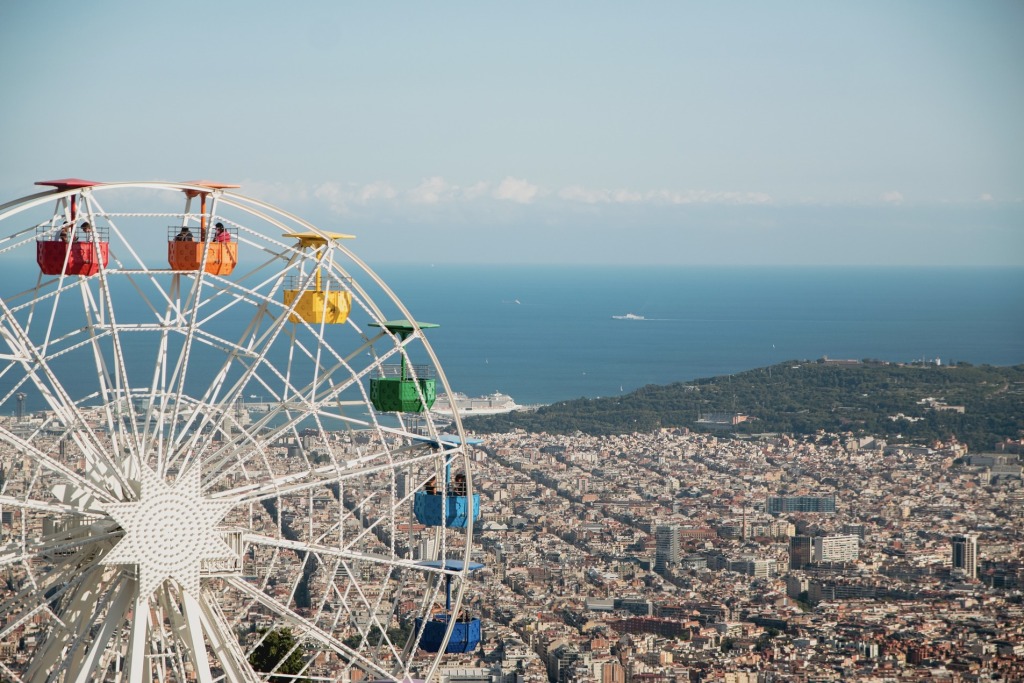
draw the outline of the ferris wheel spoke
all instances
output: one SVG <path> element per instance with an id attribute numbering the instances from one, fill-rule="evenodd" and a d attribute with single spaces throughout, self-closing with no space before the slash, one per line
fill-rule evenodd
<path id="1" fill-rule="evenodd" d="M 369 345 L 364 344 L 346 358 L 336 357 L 338 362 L 311 383 L 301 388 L 293 387 L 287 374 L 282 374 L 268 359 L 266 351 L 276 338 L 286 317 L 282 316 L 275 323 L 276 331 L 273 336 L 263 335 L 258 344 L 249 346 L 250 353 L 255 353 L 256 362 L 247 366 L 245 371 L 222 400 L 222 404 L 231 405 L 242 396 L 249 382 L 254 378 L 264 383 L 255 372 L 263 366 L 282 384 L 283 392 L 277 396 L 278 404 L 254 426 L 254 431 L 278 420 L 282 414 L 297 411 L 278 430 L 288 430 L 306 419 L 320 414 L 324 405 L 334 402 L 339 394 L 362 379 L 370 371 L 369 367 L 358 373 L 352 373 L 348 363 Z M 334 374 L 345 369 L 351 372 L 347 381 L 339 385 L 332 384 Z M 318 387 L 327 384 L 329 390 L 318 393 Z M 276 393 L 264 384 L 272 396 Z M 294 343 L 289 345 L 293 352 L 296 347 Z M 210 400 L 209 393 L 203 400 Z M 205 420 L 209 422 L 213 419 L 208 416 Z M 197 435 L 203 430 L 195 429 Z M 193 435 L 193 443 L 198 437 Z M 241 362 L 241 357 L 234 357 Z M 226 374 L 226 367 L 221 373 Z M 339 419 L 347 419 L 339 415 Z"/>
<path id="2" fill-rule="evenodd" d="M 17 540 L 0 547 L 0 567 L 5 567 L 19 562 L 45 560 L 54 561 L 60 557 L 92 545 L 105 543 L 121 537 L 122 533 L 116 530 L 98 534 L 93 533 L 88 527 L 80 527 L 68 532 L 52 534 L 34 542 Z"/>
<path id="3" fill-rule="evenodd" d="M 169 290 L 160 281 L 153 272 L 146 270 L 144 282 L 155 290 L 157 296 L 155 301 L 163 303 L 163 310 L 158 309 L 157 305 L 143 289 L 141 279 L 130 273 L 126 274 L 125 279 L 133 288 L 148 315 L 156 322 L 150 324 L 158 333 L 156 356 L 148 394 L 148 406 L 143 422 L 144 428 L 141 436 L 142 442 L 138 452 L 150 454 L 156 442 L 157 458 L 159 464 L 163 455 L 163 417 L 168 413 L 168 403 L 171 396 L 167 389 L 167 377 L 170 336 L 180 323 L 181 311 L 175 304 L 174 293 L 177 289 L 173 283 Z M 146 329 L 144 323 L 129 329 Z M 162 471 L 162 466 L 158 465 L 158 471 Z"/>
<path id="4" fill-rule="evenodd" d="M 379 665 L 356 650 L 346 645 L 328 632 L 314 624 L 268 595 L 257 589 L 242 579 L 235 577 L 226 577 L 224 581 L 239 592 L 252 598 L 259 604 L 298 630 L 305 636 L 331 649 L 351 663 L 356 663 L 384 678 L 390 678 L 390 673 Z"/>
<path id="5" fill-rule="evenodd" d="M 6 626 L 0 629 L 0 637 L 5 639 L 31 619 L 38 613 L 47 609 L 48 600 L 41 596 L 35 585 L 28 585 L 13 595 L 7 598 L 0 606 L 8 620 Z"/>
<path id="6" fill-rule="evenodd" d="M 129 422 L 133 431 L 137 429 L 128 380 L 124 374 L 115 371 L 116 376 L 112 382 L 110 370 L 100 343 L 103 339 L 115 337 L 113 325 L 101 325 L 94 320 L 89 306 L 85 306 L 87 318 L 87 329 L 99 386 L 99 395 L 108 433 L 115 452 L 121 452 L 125 444 L 121 444 L 125 420 Z M 119 362 L 116 347 L 112 364 L 123 368 L 123 362 Z M 134 454 L 139 452 L 137 437 L 130 452 Z M 129 411 L 128 416 L 124 415 L 125 409 Z"/>
<path id="7" fill-rule="evenodd" d="M 18 452 L 24 455 L 31 456 L 37 464 L 50 471 L 63 477 L 67 482 L 72 483 L 82 490 L 91 492 L 96 497 L 106 502 L 114 502 L 107 489 L 101 487 L 76 472 L 22 438 L 14 434 L 4 427 L 0 427 L 0 440 L 13 447 Z"/>
<path id="8" fill-rule="evenodd" d="M 90 518 L 98 518 L 102 515 L 97 511 L 86 510 L 76 506 L 57 502 L 15 497 L 7 494 L 0 494 L 0 507 L 11 507 L 38 512 L 52 514 L 80 516 Z"/>
<path id="9" fill-rule="evenodd" d="M 329 588 L 323 592 L 316 608 L 310 616 L 311 622 L 320 625 L 328 631 L 333 633 L 337 629 L 341 615 L 339 610 L 335 609 L 331 603 L 332 592 Z M 339 570 L 342 561 L 335 557 L 329 567 L 325 570 L 324 579 L 326 586 L 336 587 L 334 583 L 339 577 Z M 324 563 L 322 559 L 318 559 L 321 568 L 328 566 Z M 342 577 L 343 581 L 347 574 Z"/>
<path id="10" fill-rule="evenodd" d="M 391 654 L 400 662 L 400 654 L 388 634 L 388 625 L 390 621 L 391 613 L 387 614 L 387 618 L 383 620 L 378 617 L 381 602 L 385 595 L 384 591 L 379 591 L 376 603 L 371 603 L 358 581 L 351 581 L 350 585 L 360 600 L 356 607 L 367 611 L 371 616 L 370 623 L 363 628 L 364 624 L 358 620 L 354 620 L 356 628 L 359 630 L 362 641 L 367 642 L 374 629 L 380 634 L 380 638 L 374 645 L 374 655 L 379 654 L 379 646 L 382 644 L 387 646 Z M 340 565 L 351 575 L 352 570 L 345 561 L 341 560 Z M 353 609 L 346 600 L 344 604 L 349 615 L 355 615 Z M 389 581 L 394 567 L 390 567 L 384 582 Z M 375 655 L 374 660 L 378 659 Z"/>
<path id="11" fill-rule="evenodd" d="M 258 683 L 259 679 L 254 673 L 228 621 L 215 596 L 209 590 L 205 590 L 199 603 L 204 624 L 213 649 L 225 673 L 227 680 L 233 683 Z"/>
<path id="12" fill-rule="evenodd" d="M 122 410 L 127 413 L 125 417 L 130 426 L 132 438 L 131 451 L 137 465 L 141 465 L 141 441 L 139 437 L 137 416 L 131 396 L 132 383 L 126 366 L 122 339 L 112 298 L 109 279 L 105 269 L 99 269 L 99 286 L 100 302 L 96 302 L 90 289 L 83 287 L 83 303 L 88 315 L 95 316 L 86 320 L 90 330 L 101 321 L 106 320 L 112 345 L 114 378 L 114 395 L 122 394 L 124 400 L 114 402 L 118 409 L 119 417 Z M 101 385 L 105 385 L 109 380 L 105 373 L 105 363 L 101 363 L 103 357 L 94 346 Z M 119 427 L 123 429 L 124 420 L 119 420 Z M 104 404 L 109 405 L 110 399 Z"/>
<path id="13" fill-rule="evenodd" d="M 203 489 L 211 487 L 223 478 L 245 467 L 250 460 L 257 457 L 266 459 L 268 452 L 265 444 L 274 442 L 286 436 L 293 436 L 297 425 L 304 419 L 301 414 L 276 427 L 271 431 L 267 431 L 267 420 L 262 420 L 247 428 L 237 425 L 239 437 L 226 442 L 215 451 L 206 455 L 204 465 L 206 479 Z M 268 465 L 267 471 L 272 471 Z M 246 453 L 243 449 L 249 449 Z"/>
<path id="14" fill-rule="evenodd" d="M 71 430 L 72 438 L 79 447 L 87 461 L 102 463 L 110 468 L 117 483 L 123 486 L 125 482 L 118 469 L 110 460 L 100 440 L 77 405 L 68 395 L 54 373 L 46 359 L 31 343 L 23 329 L 12 324 L 0 324 L 0 335 L 22 360 L 26 373 L 60 422 Z M 15 436 L 5 429 L 0 428 L 0 438 L 4 438 L 9 444 L 21 447 L 28 447 L 27 442 Z M 0 299 L 0 308 L 6 310 L 6 306 Z"/>
<path id="15" fill-rule="evenodd" d="M 17 673 L 7 665 L 4 661 L 0 660 L 0 671 L 4 676 L 4 680 L 9 680 L 18 683 L 24 683 L 24 679 Z"/>
<path id="16" fill-rule="evenodd" d="M 38 345 L 42 355 L 46 355 L 48 349 L 53 340 L 55 334 L 54 329 L 54 324 L 57 318 L 60 307 L 60 303 L 66 293 L 76 289 L 80 291 L 83 287 L 82 283 L 74 282 L 67 287 L 63 287 L 65 281 L 62 277 L 54 291 L 54 295 L 49 307 L 48 316 L 44 312 L 40 317 L 45 319 L 45 325 L 42 333 L 42 337 Z M 36 309 L 34 305 L 27 321 L 28 325 L 32 325 Z"/>
<path id="17" fill-rule="evenodd" d="M 44 279 L 42 272 L 37 276 L 35 285 L 31 288 L 10 295 L 8 299 L 11 315 L 24 315 L 23 326 L 27 329 L 35 329 L 34 321 L 38 311 L 43 311 L 46 305 L 52 306 L 54 301 L 58 301 L 63 294 L 81 284 L 71 279 L 58 278 Z"/>
<path id="18" fill-rule="evenodd" d="M 82 617 L 75 622 L 78 631 L 74 641 L 63 654 L 63 665 L 52 675 L 57 676 L 63 670 L 72 676 L 77 672 L 75 683 L 85 683 L 95 679 L 94 675 L 101 667 L 101 658 L 105 655 L 109 656 L 107 646 L 116 631 L 124 626 L 126 616 L 137 589 L 134 580 L 121 572 L 100 600 L 86 595 L 80 613 Z M 89 643 L 92 626 L 98 626 L 98 630 Z"/>
<path id="19" fill-rule="evenodd" d="M 371 368 L 366 368 L 362 373 L 353 375 L 343 385 L 331 386 L 328 392 L 307 403 L 297 403 L 283 400 L 283 396 L 279 397 L 279 404 L 250 428 L 251 432 L 258 433 L 279 419 L 282 415 L 286 415 L 286 421 L 276 427 L 276 431 L 265 437 L 271 439 L 280 437 L 284 433 L 293 429 L 304 420 L 313 417 L 319 418 L 324 412 L 323 407 L 330 403 L 336 403 L 335 397 L 353 384 L 359 382 Z M 215 453 L 206 457 L 206 466 L 215 471 L 220 470 L 224 461 Z M 316 395 L 316 387 L 312 384 L 312 389 L 308 386 L 301 389 L 293 389 L 289 394 L 293 396 Z M 228 464 L 234 464 L 235 444 L 230 444 L 221 450 L 228 457 Z M 363 420 L 356 420 L 340 414 L 331 417 L 365 427 L 369 424 Z M 279 373 L 275 367 L 264 359 L 262 362 L 288 386 L 287 378 Z M 244 376 L 234 393 L 236 397 L 244 392 Z M 340 367 L 347 367 L 348 358 L 342 360 L 331 372 L 335 371 Z M 245 376 L 252 374 L 256 368 L 256 364 L 249 369 Z M 192 441 L 195 442 L 201 430 L 197 429 Z M 330 375 L 325 375 L 322 381 L 327 383 L 330 379 Z M 244 436 L 246 430 L 239 428 Z M 357 355 L 358 351 L 350 355 Z"/>
<path id="20" fill-rule="evenodd" d="M 186 369 L 196 344 L 209 344 L 215 347 L 225 348 L 220 339 L 203 331 L 204 320 L 200 318 L 201 308 L 214 298 L 226 292 L 216 287 L 216 278 L 212 284 L 207 284 L 208 276 L 201 268 L 192 279 L 192 285 L 189 289 L 184 306 L 180 305 L 181 297 L 181 275 L 176 273 L 173 277 L 170 308 L 180 314 L 187 311 L 188 315 L 183 328 L 184 338 L 183 346 L 177 356 L 171 382 L 174 388 L 167 396 L 173 396 L 174 406 L 167 444 L 177 444 L 179 453 L 184 452 L 183 461 L 178 465 L 180 470 L 186 469 L 190 448 L 180 448 L 178 435 L 187 433 L 191 428 L 197 437 L 206 423 L 205 415 L 198 427 L 194 427 L 196 415 L 195 410 L 181 428 L 177 431 L 178 420 L 185 393 Z M 199 402 L 208 405 L 225 402 L 217 400 L 217 394 L 235 360 L 235 353 L 228 352 L 222 365 Z M 175 454 L 168 452 L 163 467 L 170 466 Z M 201 298 L 204 289 L 215 293 L 204 302 Z M 208 252 L 204 251 L 204 260 Z M 230 301 L 226 308 L 231 306 Z"/>
<path id="21" fill-rule="evenodd" d="M 275 497 L 285 496 L 306 491 L 310 489 L 327 487 L 355 479 L 360 479 L 375 474 L 436 459 L 436 454 L 422 448 L 409 447 L 398 452 L 399 455 L 406 454 L 411 457 L 395 458 L 396 452 L 382 452 L 342 464 L 347 466 L 344 470 L 335 465 L 327 465 L 295 473 L 283 474 L 264 481 L 256 482 L 209 494 L 212 499 L 234 499 L 238 505 Z M 204 490 L 210 487 L 213 482 L 207 482 L 204 486 Z M 367 464 L 378 460 L 376 464 Z"/>
<path id="22" fill-rule="evenodd" d="M 181 606 L 176 597 L 171 594 L 170 584 L 166 583 L 157 591 L 155 604 L 151 603 L 156 616 L 151 622 L 156 630 L 155 639 L 150 648 L 152 652 L 163 654 L 157 666 L 161 674 L 160 680 L 174 679 L 167 672 L 173 673 L 175 677 L 185 675 L 186 667 L 186 657 L 183 651 L 182 629 L 184 628 L 184 619 Z"/>
<path id="23" fill-rule="evenodd" d="M 174 442 L 177 453 L 181 456 L 176 464 L 182 471 L 187 467 L 195 446 L 199 441 L 205 428 L 210 427 L 218 431 L 223 431 L 225 422 L 230 410 L 207 410 L 201 416 L 201 420 L 197 422 L 195 412 L 177 434 Z M 241 378 L 218 401 L 218 396 L 233 363 L 239 361 L 236 356 L 230 354 L 200 400 L 202 404 L 211 408 L 215 405 L 232 407 L 243 393 L 247 382 L 252 376 L 258 364 L 248 367 Z M 182 439 L 192 430 L 187 440 Z M 268 421 L 273 416 L 267 416 Z"/>
<path id="24" fill-rule="evenodd" d="M 351 566 L 350 562 L 367 563 L 383 567 L 389 570 L 407 570 L 419 575 L 440 578 L 446 577 L 459 578 L 465 574 L 465 570 L 425 565 L 418 561 L 404 559 L 396 556 L 379 555 L 371 553 L 354 551 L 341 548 L 265 536 L 257 534 L 243 534 L 243 540 L 248 543 L 306 554 L 315 554 L 318 558 L 327 557 L 336 558 L 342 563 L 342 567 L 350 578 L 356 575 Z M 350 586 L 360 593 L 366 606 L 370 606 L 356 581 L 351 581 Z"/>
<path id="25" fill-rule="evenodd" d="M 79 633 L 78 629 L 87 627 L 81 616 L 81 611 L 94 602 L 105 589 L 101 576 L 103 572 L 101 568 L 94 566 L 82 572 L 68 568 L 52 571 L 35 585 L 28 585 L 3 603 L 0 608 L 11 619 L 0 632 L 0 639 L 6 639 L 10 633 L 18 629 L 41 612 L 49 612 L 51 627 L 48 636 L 33 653 L 32 666 L 45 672 L 58 661 L 67 642 Z M 66 603 L 68 607 L 61 611 L 61 617 L 54 613 L 50 605 L 56 605 L 58 601 Z M 28 678 L 34 678 L 30 668 Z"/>
<path id="26" fill-rule="evenodd" d="M 198 602 L 188 591 L 180 590 L 179 597 L 181 601 L 183 620 L 181 634 L 182 640 L 191 656 L 191 661 L 195 667 L 197 679 L 200 683 L 212 683 L 213 679 L 204 636 L 204 627 L 201 609 Z"/>
<path id="27" fill-rule="evenodd" d="M 131 623 L 127 643 L 127 648 L 125 665 L 123 670 L 127 681 L 152 680 L 152 674 L 146 654 L 147 645 L 150 629 L 151 608 L 149 598 L 136 593 L 132 610 Z"/>
<path id="28" fill-rule="evenodd" d="M 79 407 L 59 384 L 45 360 L 38 356 L 27 374 L 49 405 L 54 414 L 54 419 L 67 429 L 67 433 L 79 448 L 87 463 L 105 469 L 111 470 L 116 484 L 124 485 L 124 480 L 120 475 L 120 471 L 109 458 L 108 453 Z M 71 480 L 91 486 L 68 468 L 47 457 L 40 458 L 43 454 L 26 440 L 16 436 L 5 428 L 0 427 L 0 438 L 21 451 L 48 462 L 52 470 L 59 471 Z M 96 491 L 104 498 L 110 494 Z M 0 328 L 0 337 L 4 329 Z"/>
<path id="29" fill-rule="evenodd" d="M 175 274 L 167 291 L 160 290 L 165 298 L 165 308 L 161 313 L 153 312 L 163 328 L 159 336 L 157 358 L 154 368 L 150 390 L 150 411 L 147 418 L 153 426 L 152 438 L 157 442 L 156 473 L 162 473 L 166 469 L 169 449 L 184 406 L 185 359 L 183 348 L 177 355 L 172 363 L 169 347 L 171 329 L 180 332 L 185 323 L 180 302 L 181 275 Z M 155 410 L 160 420 L 152 421 Z"/>
<path id="30" fill-rule="evenodd" d="M 175 367 L 171 381 L 174 409 L 170 426 L 172 436 L 167 443 L 175 443 L 173 435 L 178 419 L 186 391 L 187 368 L 196 338 L 196 334 L 198 314 L 198 298 L 202 290 L 203 282 L 203 272 L 194 281 L 189 291 L 183 310 L 190 312 L 185 323 L 183 345 L 177 356 Z M 179 302 L 181 295 L 181 274 L 175 274 L 173 287 Z M 168 453 L 164 465 L 170 467 L 174 453 Z M 191 423 L 195 417 L 194 411 L 188 422 Z M 184 466 L 178 469 L 184 470 Z"/>
<path id="31" fill-rule="evenodd" d="M 144 427 L 140 452 L 144 454 L 155 453 L 156 461 L 155 471 L 160 472 L 164 471 L 165 446 L 164 419 L 167 414 L 166 373 L 166 359 L 168 351 L 169 332 L 165 329 L 160 335 L 157 352 L 157 359 L 153 369 L 148 396 L 148 404 L 144 420 Z"/>
<path id="32" fill-rule="evenodd" d="M 160 607 L 154 625 L 159 627 L 158 640 L 153 650 L 162 654 L 162 664 L 166 666 L 169 660 L 175 674 L 183 674 L 187 667 L 193 669 L 197 680 L 208 681 L 210 677 L 208 660 L 205 644 L 200 633 L 198 640 L 194 640 L 190 632 L 190 623 L 180 594 L 174 591 L 169 581 L 159 588 L 157 598 Z M 192 652 L 191 648 L 198 644 L 202 652 Z M 206 663 L 205 668 L 196 659 Z"/>

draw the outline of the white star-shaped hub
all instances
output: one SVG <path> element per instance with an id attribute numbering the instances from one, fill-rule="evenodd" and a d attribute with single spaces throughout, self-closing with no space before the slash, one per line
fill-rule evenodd
<path id="1" fill-rule="evenodd" d="M 140 499 L 135 502 L 106 504 L 105 511 L 125 530 L 125 535 L 103 559 L 103 564 L 137 564 L 139 569 L 140 597 L 147 597 L 168 578 L 174 578 L 183 589 L 195 597 L 199 597 L 201 561 L 208 559 L 231 558 L 235 555 L 215 527 L 234 504 L 230 501 L 215 501 L 201 497 L 199 466 L 192 467 L 171 486 L 147 467 L 142 466 Z"/>

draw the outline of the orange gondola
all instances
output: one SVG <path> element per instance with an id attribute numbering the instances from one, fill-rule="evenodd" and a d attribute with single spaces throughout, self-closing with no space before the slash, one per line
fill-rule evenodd
<path id="1" fill-rule="evenodd" d="M 202 269 L 208 273 L 218 275 L 227 275 L 231 273 L 238 261 L 238 240 L 237 229 L 233 226 L 224 226 L 222 222 L 216 222 L 213 232 L 208 229 L 207 196 L 216 190 L 237 188 L 240 186 L 205 180 L 188 181 L 188 184 L 210 189 L 208 191 L 193 189 L 184 190 L 187 198 L 185 208 L 186 218 L 180 226 L 169 226 L 168 231 L 168 263 L 173 270 L 194 271 Z M 192 232 L 192 227 L 188 225 L 187 215 L 191 206 L 192 199 L 198 196 L 201 201 L 198 235 Z"/>

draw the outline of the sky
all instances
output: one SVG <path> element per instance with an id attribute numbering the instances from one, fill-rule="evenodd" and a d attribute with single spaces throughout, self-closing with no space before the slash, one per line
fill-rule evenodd
<path id="1" fill-rule="evenodd" d="M 32 193 L 36 180 L 76 177 L 105 181 L 210 179 L 242 185 L 239 192 L 273 203 L 322 227 L 358 235 L 351 248 L 372 262 L 707 265 L 799 265 L 1024 266 L 1024 4 L 1018 0 L 971 2 L 928 0 L 649 2 L 388 3 L 224 1 L 43 3 L 0 0 L 0 203 Z"/>

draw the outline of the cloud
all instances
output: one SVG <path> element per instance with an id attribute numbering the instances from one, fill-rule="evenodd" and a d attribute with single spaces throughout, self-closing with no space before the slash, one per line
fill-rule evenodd
<path id="1" fill-rule="evenodd" d="M 373 201 L 394 199 L 398 193 L 390 184 L 384 181 L 378 181 L 363 185 L 353 183 L 343 184 L 331 181 L 322 183 L 314 188 L 313 195 L 316 199 L 323 201 L 334 211 L 338 213 L 348 213 L 353 205 L 363 206 Z"/>
<path id="2" fill-rule="evenodd" d="M 418 204 L 437 204 L 443 201 L 447 201 L 453 198 L 455 194 L 456 187 L 451 185 L 440 176 L 433 176 L 422 181 L 419 185 L 408 191 L 407 195 L 412 202 Z"/>
<path id="3" fill-rule="evenodd" d="M 384 180 L 364 184 L 327 181 L 313 187 L 309 193 L 336 213 L 348 214 L 358 207 L 372 206 L 400 209 L 413 206 L 476 205 L 483 209 L 487 202 L 527 204 L 534 204 L 544 196 L 566 204 L 605 205 L 665 206 L 707 204 L 734 205 L 760 205 L 773 203 L 772 196 L 764 192 L 653 189 L 643 190 L 624 188 L 590 188 L 577 184 L 566 186 L 554 193 L 525 179 L 507 176 L 497 184 L 482 180 L 462 185 L 451 182 L 439 175 L 424 178 L 412 187 L 397 187 Z M 279 200 L 285 195 L 302 195 L 301 185 L 290 187 L 275 187 L 272 192 Z M 899 201 L 903 198 L 897 193 L 889 201 Z"/>
<path id="4" fill-rule="evenodd" d="M 566 201 L 591 204 L 608 203 L 622 204 L 642 202 L 656 204 L 669 204 L 673 205 L 714 203 L 723 204 L 766 204 L 772 201 L 771 195 L 761 192 L 716 191 L 694 190 L 680 192 L 671 190 L 651 190 L 643 192 L 625 189 L 588 189 L 576 184 L 562 189 L 558 193 L 558 197 Z"/>
<path id="5" fill-rule="evenodd" d="M 465 188 L 462 192 L 462 196 L 466 199 L 471 201 L 486 195 L 491 184 L 481 181 Z"/>
<path id="6" fill-rule="evenodd" d="M 487 195 L 490 184 L 484 181 L 479 181 L 468 186 L 463 186 L 449 182 L 438 175 L 425 179 L 418 185 L 405 193 L 406 198 L 414 204 L 439 204 L 447 202 L 464 201 L 474 201 Z"/>
<path id="7" fill-rule="evenodd" d="M 988 193 L 984 193 L 980 195 L 979 200 L 985 202 L 989 202 L 993 201 L 994 198 L 992 194 Z"/>
<path id="8" fill-rule="evenodd" d="M 653 200 L 660 200 L 672 204 L 765 204 L 773 202 L 770 194 L 762 192 L 719 191 L 697 190 L 691 190 L 683 192 L 661 190 L 649 194 Z"/>
<path id="9" fill-rule="evenodd" d="M 606 203 L 623 203 L 644 201 L 644 193 L 620 189 L 614 190 L 590 189 L 577 185 L 564 188 L 558 192 L 558 197 L 564 200 L 589 204 Z"/>
<path id="10" fill-rule="evenodd" d="M 288 183 L 278 182 L 268 182 L 256 180 L 244 180 L 239 183 L 242 187 L 234 191 L 273 204 L 282 205 L 307 201 L 309 195 L 310 186 L 298 181 Z"/>
<path id="11" fill-rule="evenodd" d="M 378 181 L 373 183 L 363 186 L 358 193 L 360 200 L 364 203 L 378 199 L 392 199 L 398 195 L 397 191 L 389 184 L 383 181 Z"/>
<path id="12" fill-rule="evenodd" d="M 496 199 L 512 201 L 519 203 L 530 203 L 539 195 L 539 188 L 523 179 L 518 179 L 508 176 L 501 182 L 495 190 L 492 195 Z"/>
<path id="13" fill-rule="evenodd" d="M 893 190 L 882 193 L 881 198 L 883 202 L 896 204 L 904 202 L 904 196 L 898 191 Z"/>

